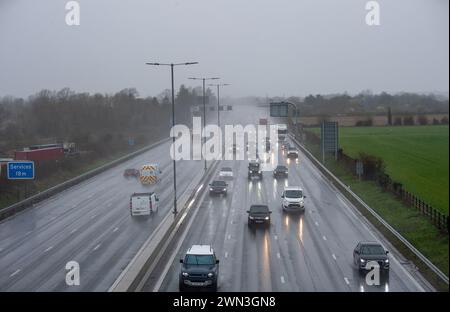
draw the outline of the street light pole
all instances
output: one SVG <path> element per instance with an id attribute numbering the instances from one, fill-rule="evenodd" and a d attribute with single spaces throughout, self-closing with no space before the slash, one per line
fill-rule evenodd
<path id="1" fill-rule="evenodd" d="M 216 86 L 217 88 L 217 119 L 218 125 L 220 128 L 220 114 L 219 110 L 220 106 L 220 87 L 223 86 L 228 86 L 231 84 L 226 84 L 227 83 L 223 84 L 209 84 L 209 86 Z"/>
<path id="2" fill-rule="evenodd" d="M 215 77 L 190 77 L 187 79 L 196 80 L 202 80 L 203 92 L 203 131 L 204 131 L 206 124 L 206 104 L 205 85 L 205 81 L 208 80 L 216 80 L 221 78 Z M 202 151 L 205 146 L 206 142 L 206 136 L 203 135 L 203 144 Z M 204 164 L 204 169 L 206 172 L 207 168 L 207 162 L 205 157 Z"/>
<path id="3" fill-rule="evenodd" d="M 146 63 L 146 65 L 161 66 L 170 66 L 171 70 L 171 87 L 172 107 L 172 129 L 174 129 L 175 123 L 175 107 L 174 84 L 174 66 L 185 65 L 191 65 L 198 64 L 198 62 L 187 62 L 185 63 L 175 63 L 177 64 L 171 63 Z M 177 195 L 176 176 L 176 172 L 175 149 L 175 136 L 172 136 L 172 140 L 173 156 L 172 154 L 173 162 L 173 170 L 174 192 L 174 201 L 173 214 L 175 215 L 178 213 L 177 208 Z"/>

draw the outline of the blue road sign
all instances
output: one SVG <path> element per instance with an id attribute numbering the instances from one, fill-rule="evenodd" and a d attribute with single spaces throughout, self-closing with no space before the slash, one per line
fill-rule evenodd
<path id="1" fill-rule="evenodd" d="M 34 162 L 32 161 L 12 161 L 7 163 L 7 178 L 11 180 L 24 179 L 22 180 L 29 179 L 34 179 L 35 175 L 35 171 Z"/>

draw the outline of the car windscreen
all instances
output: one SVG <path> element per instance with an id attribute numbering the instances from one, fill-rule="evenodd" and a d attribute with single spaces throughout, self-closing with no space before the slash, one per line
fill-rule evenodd
<path id="1" fill-rule="evenodd" d="M 361 247 L 361 254 L 366 255 L 378 255 L 385 254 L 385 252 L 382 246 L 378 245 L 365 245 Z"/>
<path id="2" fill-rule="evenodd" d="M 185 264 L 190 265 L 212 265 L 216 262 L 214 262 L 214 257 L 211 255 L 186 255 L 186 257 L 184 261 Z"/>
<path id="3" fill-rule="evenodd" d="M 225 167 L 221 169 L 221 171 L 226 172 L 231 172 L 232 170 L 232 169 L 228 167 Z"/>
<path id="4" fill-rule="evenodd" d="M 283 166 L 279 166 L 275 169 L 278 171 L 287 171 L 287 167 Z"/>
<path id="5" fill-rule="evenodd" d="M 254 206 L 251 206 L 250 208 L 250 212 L 253 213 L 267 213 L 269 211 L 268 206 L 258 205 Z"/>
<path id="6" fill-rule="evenodd" d="M 285 193 L 285 197 L 290 198 L 301 198 L 302 196 L 302 191 L 298 190 L 286 190 Z"/>
<path id="7" fill-rule="evenodd" d="M 226 186 L 226 182 L 224 181 L 213 181 L 212 184 L 212 186 L 224 187 Z"/>

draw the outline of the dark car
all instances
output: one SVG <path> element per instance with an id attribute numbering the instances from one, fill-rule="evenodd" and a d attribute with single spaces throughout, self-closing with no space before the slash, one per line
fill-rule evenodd
<path id="1" fill-rule="evenodd" d="M 267 205 L 252 205 L 248 211 L 247 210 L 248 216 L 248 225 L 251 226 L 255 224 L 263 224 L 269 226 L 270 224 L 270 219 L 271 221 L 270 214 L 272 213 Z"/>
<path id="2" fill-rule="evenodd" d="M 260 179 L 262 179 L 263 175 L 260 167 L 260 163 L 257 161 L 250 161 L 248 167 L 248 179 L 250 179 L 255 176 L 259 178 Z"/>
<path id="3" fill-rule="evenodd" d="M 227 189 L 228 185 L 225 181 L 217 180 L 215 181 L 214 181 L 210 184 L 209 185 L 210 188 L 209 189 L 210 194 L 222 194 L 227 195 Z"/>
<path id="4" fill-rule="evenodd" d="M 215 253 L 209 245 L 193 245 L 187 252 L 184 259 L 180 259 L 181 267 L 179 278 L 179 290 L 184 291 L 188 288 L 208 288 L 214 291 L 217 291 L 219 271 L 219 261 L 216 257 Z"/>
<path id="5" fill-rule="evenodd" d="M 282 150 L 287 150 L 291 147 L 290 146 L 289 142 L 284 142 L 281 146 Z"/>
<path id="6" fill-rule="evenodd" d="M 389 252 L 384 249 L 382 245 L 376 242 L 360 242 L 355 248 L 353 254 L 354 263 L 358 268 L 360 272 L 367 270 L 371 270 L 371 266 L 370 262 L 374 261 L 378 263 L 381 271 L 388 272 L 389 270 L 389 261 L 388 254 Z"/>
<path id="7" fill-rule="evenodd" d="M 126 169 L 124 172 L 123 176 L 126 177 L 139 177 L 139 174 L 140 176 L 139 170 L 135 169 Z"/>
<path id="8" fill-rule="evenodd" d="M 274 169 L 273 174 L 274 178 L 283 177 L 287 178 L 288 176 L 288 169 L 287 167 L 282 165 L 279 165 Z"/>

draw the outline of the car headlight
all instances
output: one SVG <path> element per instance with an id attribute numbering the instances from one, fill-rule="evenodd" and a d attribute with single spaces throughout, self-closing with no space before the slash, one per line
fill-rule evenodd
<path id="1" fill-rule="evenodd" d="M 211 191 L 213 191 L 213 188 L 208 189 Z"/>
<path id="2" fill-rule="evenodd" d="M 265 220 L 269 220 L 269 217 L 267 216 L 266 215 Z"/>
<path id="3" fill-rule="evenodd" d="M 214 273 L 208 273 L 207 277 L 208 276 L 210 278 L 212 278 L 214 275 Z"/>
<path id="4" fill-rule="evenodd" d="M 249 216 L 249 219 L 253 220 L 254 218 L 255 217 Z"/>
<path id="5" fill-rule="evenodd" d="M 360 261 L 361 263 L 365 263 L 365 259 L 360 259 Z"/>
<path id="6" fill-rule="evenodd" d="M 389 263 L 389 259 L 385 259 L 384 263 L 385 261 L 385 263 Z"/>
<path id="7" fill-rule="evenodd" d="M 190 275 L 186 272 L 182 272 L 182 276 L 184 277 L 188 277 Z"/>
<path id="8" fill-rule="evenodd" d="M 224 187 L 223 191 L 227 191 L 226 187 L 225 189 Z"/>

